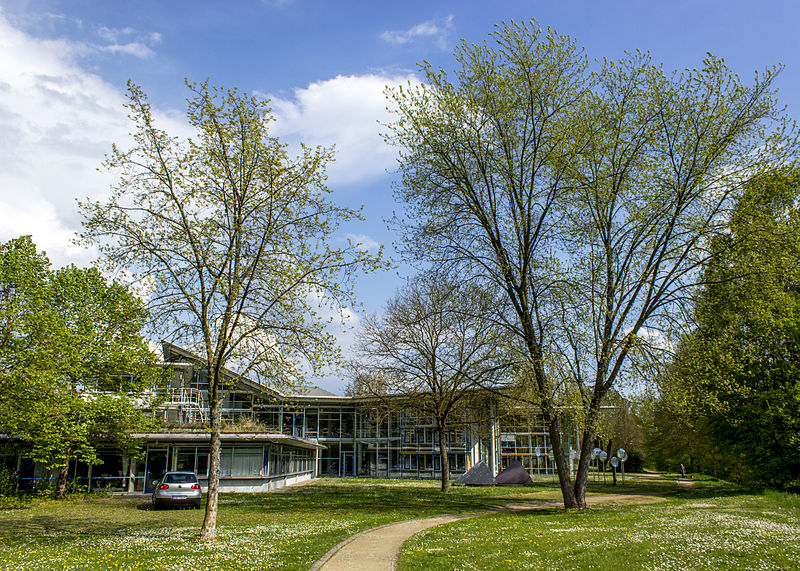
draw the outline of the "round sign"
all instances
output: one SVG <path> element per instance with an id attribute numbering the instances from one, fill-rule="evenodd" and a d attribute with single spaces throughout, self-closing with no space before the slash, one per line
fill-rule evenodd
<path id="1" fill-rule="evenodd" d="M 536 446 L 534 452 L 537 457 L 541 456 L 541 451 L 539 447 L 540 446 Z"/>
<path id="2" fill-rule="evenodd" d="M 591 459 L 593 460 L 603 451 L 599 448 L 594 448 L 592 451 L 591 455 Z"/>
<path id="3" fill-rule="evenodd" d="M 614 468 L 618 467 L 620 462 L 618 458 L 616 457 L 612 457 L 610 461 L 610 463 Z"/>
<path id="4" fill-rule="evenodd" d="M 605 451 L 601 451 L 599 454 L 599 458 L 601 462 L 605 462 L 608 456 L 606 452 Z"/>
<path id="5" fill-rule="evenodd" d="M 621 459 L 622 457 L 626 455 L 626 453 L 624 449 L 623 448 L 619 448 L 617 451 L 617 457 Z"/>
<path id="6" fill-rule="evenodd" d="M 620 459 L 621 462 L 624 462 L 628 460 L 628 455 L 629 454 L 625 453 L 624 454 Z"/>

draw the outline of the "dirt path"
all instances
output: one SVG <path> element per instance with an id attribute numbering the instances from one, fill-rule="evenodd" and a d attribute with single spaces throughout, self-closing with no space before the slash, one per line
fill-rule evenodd
<path id="1" fill-rule="evenodd" d="M 413 535 L 428 528 L 464 519 L 473 518 L 486 513 L 502 511 L 517 511 L 560 508 L 564 505 L 559 499 L 532 503 L 508 504 L 502 507 L 478 513 L 454 516 L 441 516 L 408 520 L 389 524 L 363 531 L 345 540 L 330 550 L 311 567 L 310 571 L 372 571 L 395 570 L 399 552 L 403 544 Z M 657 493 L 646 493 L 642 494 L 606 494 L 587 497 L 587 505 L 608 504 L 639 504 L 666 501 Z"/>

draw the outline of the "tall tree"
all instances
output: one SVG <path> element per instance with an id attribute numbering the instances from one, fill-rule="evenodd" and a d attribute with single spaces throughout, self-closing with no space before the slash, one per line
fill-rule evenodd
<path id="1" fill-rule="evenodd" d="M 772 173 L 753 179 L 730 221 L 730 232 L 719 237 L 712 243 L 716 255 L 705 267 L 706 284 L 698 298 L 695 311 L 696 329 L 684 339 L 676 361 L 662 384 L 664 404 L 683 420 L 690 433 L 700 432 L 711 453 L 698 460 L 701 464 L 712 457 L 718 460 L 715 470 L 730 479 L 794 490 L 800 489 L 800 316 L 800 209 L 797 202 L 800 197 L 800 171 Z"/>
<path id="2" fill-rule="evenodd" d="M 709 238 L 716 232 L 745 180 L 796 151 L 796 136 L 775 99 L 772 85 L 778 70 L 767 70 L 749 87 L 729 72 L 722 61 L 709 56 L 699 69 L 669 75 L 642 53 L 631 54 L 618 61 L 602 61 L 591 72 L 584 53 L 571 38 L 530 25 L 501 25 L 483 45 L 462 44 L 457 50 L 455 79 L 425 63 L 422 67 L 426 83 L 388 92 L 398 112 L 387 137 L 401 148 L 402 182 L 395 195 L 408 206 L 404 229 L 410 255 L 450 267 L 503 293 L 507 304 L 505 327 L 519 339 L 527 362 L 526 374 L 548 426 L 565 507 L 583 508 L 590 456 L 601 404 L 615 382 L 632 372 L 637 358 L 665 346 L 658 341 L 683 310 L 689 293 L 698 281 Z M 558 425 L 559 398 L 578 392 L 582 427 L 579 467 L 572 482 Z"/>
<path id="3" fill-rule="evenodd" d="M 336 307 L 352 302 L 351 277 L 355 271 L 374 269 L 379 260 L 351 244 L 333 249 L 328 243 L 339 224 L 360 216 L 358 212 L 332 204 L 326 197 L 325 169 L 332 156 L 328 149 L 303 147 L 299 156 L 291 159 L 284 145 L 269 134 L 270 112 L 267 102 L 233 90 L 217 88 L 205 84 L 187 84 L 192 95 L 188 102 L 187 119 L 197 135 L 184 141 L 157 128 L 146 96 L 138 86 L 129 83 L 129 108 L 134 127 L 134 147 L 126 151 L 115 147 L 106 165 L 121 176 L 108 202 L 82 203 L 86 239 L 98 243 L 106 261 L 112 266 L 129 270 L 151 293 L 149 305 L 157 329 L 198 348 L 208 370 L 211 438 L 207 503 L 201 536 L 215 538 L 219 484 L 221 375 L 226 366 L 236 366 L 241 374 L 252 373 L 264 382 L 290 382 L 300 376 L 302 360 L 315 367 L 336 357 L 336 343 L 316 314 L 320 302 Z"/>
<path id="4" fill-rule="evenodd" d="M 453 418 L 468 396 L 493 382 L 508 366 L 501 353 L 501 340 L 497 330 L 485 316 L 496 310 L 496 300 L 486 292 L 468 284 L 462 285 L 433 272 L 417 275 L 388 305 L 384 316 L 367 319 L 360 333 L 362 362 L 361 391 L 378 396 L 389 396 L 406 409 L 416 410 L 433 419 L 437 427 L 441 473 L 441 490 L 447 493 L 450 488 L 450 472 L 447 434 Z M 397 402 L 397 395 L 404 397 Z"/>
<path id="5" fill-rule="evenodd" d="M 56 498 L 63 498 L 66 490 L 67 467 L 72 459 L 92 463 L 97 461 L 97 446 L 112 445 L 130 452 L 137 446 L 128 433 L 149 423 L 135 404 L 133 394 L 152 386 L 159 376 L 154 368 L 155 358 L 142 335 L 146 314 L 142 302 L 120 284 L 107 282 L 96 269 L 84 269 L 71 266 L 52 271 L 46 256 L 38 252 L 28 235 L 0 246 L 0 308 L 2 314 L 2 350 L 0 360 L 0 420 L 4 430 L 21 438 L 27 445 L 26 454 L 33 459 L 60 468 L 55 491 Z"/>

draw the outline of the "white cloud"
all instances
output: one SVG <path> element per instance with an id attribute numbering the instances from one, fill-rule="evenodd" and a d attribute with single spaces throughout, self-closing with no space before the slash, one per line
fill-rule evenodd
<path id="1" fill-rule="evenodd" d="M 85 266 L 96 254 L 73 246 L 70 239 L 80 228 L 80 219 L 75 202 L 76 198 L 100 198 L 106 194 L 116 176 L 96 171 L 114 141 L 124 147 L 129 140 L 130 123 L 126 115 L 124 95 L 99 77 L 84 70 L 75 62 L 85 51 L 85 45 L 64 40 L 43 40 L 29 35 L 12 26 L 0 11 L 0 133 L 0 215 L 0 241 L 6 241 L 22 234 L 31 234 L 37 246 L 46 251 L 55 266 L 74 263 Z M 180 122 L 162 121 L 170 131 Z"/>
<path id="2" fill-rule="evenodd" d="M 130 42 L 125 44 L 113 44 L 105 46 L 98 46 L 99 51 L 115 54 L 119 54 L 119 53 L 141 58 L 149 58 L 156 54 L 147 46 L 139 42 Z"/>
<path id="3" fill-rule="evenodd" d="M 454 17 L 452 14 L 443 19 L 425 21 L 406 30 L 390 30 L 384 31 L 381 35 L 381 39 L 388 43 L 395 45 L 401 45 L 412 42 L 421 38 L 426 38 L 433 39 L 436 44 L 442 49 L 447 49 L 447 42 L 450 35 L 454 28 Z"/>
<path id="4" fill-rule="evenodd" d="M 37 40 L 12 27 L 0 13 L 0 132 L 4 133 L 0 147 L 0 217 L 4 222 L 0 229 L 0 240 L 5 241 L 21 234 L 32 234 L 37 246 L 45 250 L 57 266 L 68 262 L 85 263 L 92 255 L 70 246 L 69 236 L 80 227 L 74 201 L 77 196 L 99 196 L 109 187 L 110 178 L 95 171 L 113 142 L 127 139 L 128 126 L 122 96 L 99 78 L 78 68 L 69 61 L 73 46 L 67 42 Z"/>
<path id="5" fill-rule="evenodd" d="M 347 233 L 345 237 L 359 249 L 363 251 L 376 253 L 381 246 L 381 244 L 373 239 L 369 236 L 364 234 L 359 234 Z"/>
<path id="6" fill-rule="evenodd" d="M 141 58 L 148 58 L 154 56 L 155 52 L 151 49 L 150 45 L 156 45 L 161 42 L 161 36 L 158 32 L 144 33 L 140 32 L 129 27 L 121 28 L 110 28 L 103 26 L 98 28 L 97 33 L 100 38 L 108 42 L 106 45 L 99 45 L 93 46 L 97 51 L 114 54 L 121 54 L 130 55 Z"/>
<path id="7" fill-rule="evenodd" d="M 329 178 L 332 187 L 357 181 L 361 182 L 381 176 L 396 166 L 397 151 L 382 140 L 382 125 L 392 120 L 384 93 L 386 86 L 395 86 L 416 80 L 411 76 L 385 76 L 372 74 L 359 76 L 338 76 L 332 79 L 313 83 L 304 88 L 296 89 L 292 100 L 272 96 L 272 106 L 277 118 L 273 133 L 296 148 L 302 142 L 307 145 L 336 146 L 336 161 L 329 169 Z"/>

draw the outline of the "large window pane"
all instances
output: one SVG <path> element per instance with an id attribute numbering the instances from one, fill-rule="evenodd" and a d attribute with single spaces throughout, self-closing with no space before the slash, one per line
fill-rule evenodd
<path id="1" fill-rule="evenodd" d="M 233 452 L 233 459 L 231 467 L 231 475 L 235 477 L 238 476 L 259 476 L 261 472 L 261 468 L 263 460 L 263 448 L 235 448 Z"/>

